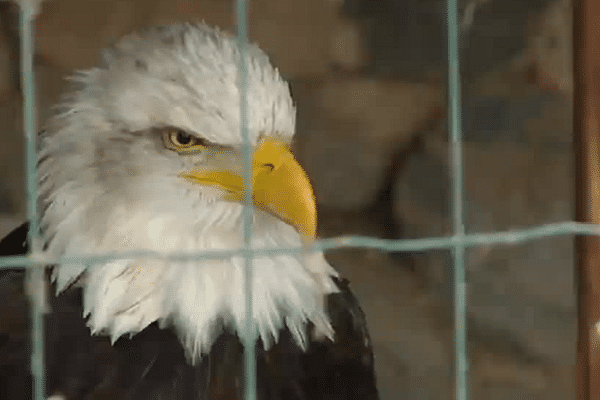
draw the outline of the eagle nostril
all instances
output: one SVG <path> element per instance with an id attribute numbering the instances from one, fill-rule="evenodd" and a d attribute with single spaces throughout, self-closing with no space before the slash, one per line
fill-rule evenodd
<path id="1" fill-rule="evenodd" d="M 274 165 L 270 163 L 267 163 L 263 165 L 263 167 L 267 167 L 271 170 L 269 171 L 273 171 L 275 168 L 275 166 Z"/>

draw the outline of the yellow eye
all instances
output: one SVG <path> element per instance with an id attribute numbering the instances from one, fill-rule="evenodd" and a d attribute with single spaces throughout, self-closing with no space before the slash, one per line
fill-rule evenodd
<path id="1" fill-rule="evenodd" d="M 178 129 L 169 129 L 163 132 L 163 137 L 167 146 L 176 150 L 181 149 L 187 149 L 200 146 L 205 146 L 204 141 L 182 130 Z"/>

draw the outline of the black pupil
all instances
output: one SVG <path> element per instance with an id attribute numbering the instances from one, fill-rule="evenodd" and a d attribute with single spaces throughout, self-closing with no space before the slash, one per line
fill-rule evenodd
<path id="1" fill-rule="evenodd" d="M 176 139 L 178 143 L 182 145 L 186 145 L 190 144 L 192 140 L 191 136 L 182 132 L 178 132 L 176 136 Z"/>

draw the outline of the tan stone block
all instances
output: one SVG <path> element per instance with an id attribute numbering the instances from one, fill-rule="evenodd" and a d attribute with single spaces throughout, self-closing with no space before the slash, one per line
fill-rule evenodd
<path id="1" fill-rule="evenodd" d="M 572 0 L 557 0 L 543 13 L 532 18 L 529 24 L 527 42 L 525 54 L 535 74 L 535 81 L 542 87 L 557 90 L 568 96 L 572 96 L 573 88 L 573 71 L 572 67 L 573 57 L 572 38 L 573 30 L 572 26 L 573 16 Z"/>
<path id="2" fill-rule="evenodd" d="M 408 144 L 413 137 L 429 120 L 438 118 L 444 101 L 441 87 L 435 84 L 411 83 L 388 80 L 378 80 L 344 74 L 336 76 L 330 75 L 319 80 L 296 81 L 293 88 L 298 105 L 298 132 L 296 138 L 296 154 L 314 181 L 316 193 L 320 204 L 347 210 L 368 206 L 374 202 L 388 170 L 392 154 Z"/>
<path id="3" fill-rule="evenodd" d="M 70 69 L 89 67 L 97 61 L 99 49 L 123 35 L 148 25 L 203 21 L 229 31 L 235 31 L 234 2 L 219 0 L 189 1 L 158 1 L 140 0 L 118 1 L 84 0 L 50 0 L 43 3 L 43 8 L 37 22 L 39 52 L 54 63 Z M 268 53 L 285 76 L 324 74 L 329 64 L 329 38 L 336 9 L 329 4 L 319 0 L 307 1 L 281 0 L 277 1 L 260 0 L 249 3 L 249 35 L 251 40 L 256 42 Z"/>

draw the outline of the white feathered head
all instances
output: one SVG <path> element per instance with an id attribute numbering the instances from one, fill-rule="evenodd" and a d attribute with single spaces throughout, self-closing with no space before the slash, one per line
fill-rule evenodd
<path id="1" fill-rule="evenodd" d="M 240 111 L 240 56 L 234 38 L 206 25 L 177 25 L 150 29 L 140 35 L 126 36 L 113 48 L 104 52 L 100 66 L 74 76 L 76 87 L 40 136 L 39 175 L 42 237 L 51 256 L 151 249 L 155 251 L 234 249 L 243 246 L 242 211 L 243 192 Z M 240 332 L 244 325 L 244 258 L 180 262 L 157 260 L 146 257 L 123 259 L 91 265 L 74 263 L 57 266 L 54 272 L 58 293 L 73 284 L 84 286 L 84 314 L 93 333 L 108 334 L 114 340 L 126 333 L 135 334 L 154 321 L 175 327 L 193 361 L 198 359 L 212 344 L 223 327 Z M 247 102 L 248 128 L 253 148 L 253 247 L 297 246 L 315 236 L 315 203 L 309 181 L 289 150 L 295 127 L 295 110 L 287 84 L 258 47 L 247 45 Z M 331 327 L 324 306 L 324 295 L 338 290 L 330 277 L 336 274 L 319 252 L 310 254 L 262 256 L 253 260 L 253 312 L 256 330 L 268 349 L 286 324 L 300 345 L 306 345 L 306 324 L 309 320 L 331 338 Z"/>

